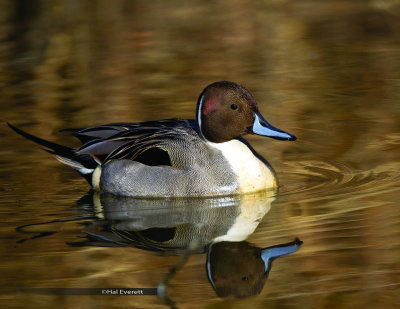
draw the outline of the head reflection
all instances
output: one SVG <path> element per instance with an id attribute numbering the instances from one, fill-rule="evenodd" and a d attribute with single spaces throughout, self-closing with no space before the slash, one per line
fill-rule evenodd
<path id="1" fill-rule="evenodd" d="M 225 241 L 211 244 L 208 251 L 207 266 L 208 279 L 219 297 L 246 297 L 259 294 L 262 290 L 272 265 L 272 261 L 281 256 L 295 252 L 302 243 L 299 239 L 295 239 L 295 241 L 288 243 L 262 249 L 254 246 L 245 241 L 237 242 L 231 242 Z"/>

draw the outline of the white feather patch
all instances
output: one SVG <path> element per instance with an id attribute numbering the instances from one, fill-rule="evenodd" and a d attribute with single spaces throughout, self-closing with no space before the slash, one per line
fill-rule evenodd
<path id="1" fill-rule="evenodd" d="M 101 165 L 97 166 L 92 175 L 92 185 L 93 189 L 99 191 L 100 189 L 100 185 L 101 169 Z"/>
<path id="2" fill-rule="evenodd" d="M 254 192 L 274 187 L 277 185 L 276 179 L 273 173 L 268 166 L 258 159 L 246 145 L 238 140 L 232 140 L 224 143 L 216 143 L 208 142 L 209 145 L 221 151 L 226 160 L 228 161 L 233 171 L 237 177 L 240 189 L 240 193 L 245 193 Z"/>

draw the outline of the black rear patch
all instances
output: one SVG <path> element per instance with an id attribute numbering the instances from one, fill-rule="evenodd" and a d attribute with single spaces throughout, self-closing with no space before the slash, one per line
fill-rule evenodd
<path id="1" fill-rule="evenodd" d="M 133 160 L 149 166 L 156 166 L 161 165 L 168 166 L 172 166 L 170 158 L 168 152 L 159 148 L 155 147 L 148 150 L 147 150 L 139 155 Z"/>
<path id="2" fill-rule="evenodd" d="M 172 240 L 175 236 L 176 232 L 176 228 L 151 228 L 141 231 L 140 230 L 140 234 L 145 237 L 151 240 L 158 242 L 164 242 Z"/>

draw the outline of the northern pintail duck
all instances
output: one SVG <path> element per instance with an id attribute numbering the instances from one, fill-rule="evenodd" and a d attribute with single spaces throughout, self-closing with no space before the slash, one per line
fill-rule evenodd
<path id="1" fill-rule="evenodd" d="M 160 197 L 175 196 L 209 196 L 248 193 L 276 187 L 277 183 L 274 171 L 267 161 L 258 154 L 242 136 L 247 133 L 260 135 L 282 140 L 296 140 L 295 136 L 272 126 L 260 114 L 256 101 L 246 88 L 234 82 L 222 81 L 207 85 L 198 98 L 196 120 L 172 119 L 134 123 L 117 123 L 82 129 L 68 130 L 82 142 L 82 147 L 75 149 L 54 143 L 29 134 L 9 124 L 12 129 L 21 135 L 43 146 L 60 161 L 70 166 L 86 178 L 95 190 L 126 196 Z"/>

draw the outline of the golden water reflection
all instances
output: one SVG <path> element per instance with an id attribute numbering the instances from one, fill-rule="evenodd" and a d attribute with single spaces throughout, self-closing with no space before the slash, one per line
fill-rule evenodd
<path id="1" fill-rule="evenodd" d="M 272 262 L 279 257 L 296 252 L 303 242 L 296 238 L 293 242 L 262 248 L 253 245 L 245 241 L 254 231 L 270 209 L 271 203 L 275 198 L 276 191 L 238 196 L 231 196 L 208 198 L 189 198 L 149 199 L 126 197 L 119 197 L 108 194 L 90 193 L 81 198 L 78 202 L 79 207 L 88 211 L 91 215 L 81 216 L 23 225 L 16 228 L 18 232 L 29 236 L 18 241 L 18 245 L 41 238 L 42 241 L 58 232 L 52 230 L 56 225 L 68 222 L 78 222 L 84 225 L 84 237 L 80 236 L 75 240 L 67 243 L 72 247 L 135 248 L 157 252 L 163 256 L 177 255 L 182 257 L 174 264 L 170 266 L 170 270 L 157 285 L 157 295 L 167 304 L 174 304 L 173 297 L 169 291 L 173 277 L 179 271 L 184 271 L 184 265 L 193 254 L 206 254 L 205 271 L 211 286 L 219 297 L 249 297 L 261 293 L 272 267 Z M 9 293 L 19 292 L 23 296 L 36 295 L 58 296 L 69 295 L 97 295 L 77 289 L 43 281 L 36 281 L 33 285 L 22 281 L 19 287 Z M 96 284 L 80 288 L 88 289 L 108 289 L 117 290 L 110 281 L 107 286 L 101 287 Z M 81 279 L 86 278 L 82 272 Z"/>
<path id="2" fill-rule="evenodd" d="M 205 255 L 193 255 L 173 279 L 171 291 L 179 307 L 282 308 L 344 308 L 355 307 L 392 308 L 400 305 L 400 211 L 398 206 L 400 127 L 400 4 L 398 0 L 332 1 L 302 1 L 280 0 L 259 2 L 237 1 L 187 1 L 150 2 L 146 1 L 60 1 L 1 1 L 0 6 L 0 79 L 1 122 L 8 121 L 55 142 L 68 143 L 68 138 L 57 131 L 63 128 L 78 128 L 113 122 L 150 120 L 170 117 L 193 118 L 197 96 L 203 87 L 213 81 L 227 79 L 244 84 L 255 96 L 262 112 L 271 123 L 296 135 L 299 139 L 292 144 L 249 136 L 250 143 L 275 167 L 281 185 L 279 195 L 270 210 L 246 241 L 260 248 L 290 241 L 298 236 L 304 243 L 299 251 L 279 260 L 274 266 L 265 287 L 257 297 L 240 300 L 222 300 L 215 296 L 204 273 Z M 19 140 L 5 125 L 0 127 L 2 146 L 0 150 L 1 233 L 0 264 L 3 280 L 1 289 L 15 289 L 19 286 L 39 283 L 75 287 L 112 284 L 126 286 L 156 285 L 176 258 L 130 248 L 70 247 L 65 242 L 77 242 L 76 237 L 85 227 L 69 221 L 50 224 L 44 230 L 53 234 L 20 242 L 22 236 L 14 230 L 18 226 L 91 214 L 74 202 L 89 189 L 83 179 L 27 142 Z M 105 306 L 111 308 L 164 308 L 157 298 L 124 299 L 41 296 L 31 299 L 2 291 L 0 302 L 13 309 L 30 304 L 36 308 Z"/>

